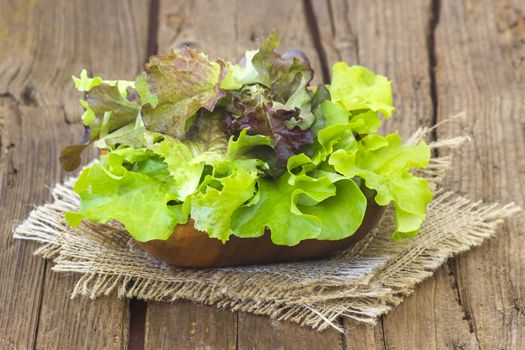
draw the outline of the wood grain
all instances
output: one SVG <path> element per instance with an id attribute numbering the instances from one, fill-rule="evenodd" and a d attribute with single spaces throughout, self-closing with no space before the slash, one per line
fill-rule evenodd
<path id="1" fill-rule="evenodd" d="M 320 333 L 309 328 L 300 326 L 296 324 L 271 320 L 265 316 L 261 316 L 245 313 L 239 313 L 238 328 L 238 350 L 253 349 L 299 350 L 308 349 L 340 349 L 343 344 L 343 336 L 333 329 L 329 329 Z"/>
<path id="2" fill-rule="evenodd" d="M 383 319 L 383 329 L 386 349 L 478 349 L 477 340 L 470 331 L 461 309 L 456 300 L 457 295 L 454 283 L 454 278 L 447 266 L 438 270 L 432 278 L 425 281 L 417 287 L 415 293 L 409 297 L 400 305 L 385 317 Z"/>
<path id="3" fill-rule="evenodd" d="M 523 117 L 525 113 L 525 11 L 522 1 L 482 1 L 443 1 L 435 41 L 436 63 L 436 85 L 438 96 L 438 120 L 444 120 L 451 114 L 465 110 L 466 118 L 458 123 L 443 126 L 437 133 L 442 136 L 468 132 L 474 140 L 471 145 L 462 151 L 448 180 L 449 187 L 465 193 L 471 197 L 492 201 L 506 202 L 514 201 L 523 206 L 525 195 L 525 126 Z M 525 349 L 525 242 L 523 232 L 525 221 L 524 215 L 519 215 L 507 224 L 496 238 L 481 247 L 461 256 L 452 263 L 452 272 L 459 288 L 458 299 L 470 328 L 482 349 Z"/>
<path id="4" fill-rule="evenodd" d="M 67 1 L 20 1 L 15 2 L 1 1 L 0 6 L 0 117 L 4 124 L 1 141 L 2 155 L 2 172 L 0 237 L 0 330 L 0 349 L 56 348 L 81 349 L 123 349 L 127 344 L 128 310 L 127 301 L 117 301 L 113 298 L 103 298 L 94 302 L 84 299 L 69 300 L 76 277 L 52 273 L 49 265 L 40 258 L 31 256 L 36 244 L 11 240 L 9 234 L 13 221 L 21 221 L 35 204 L 40 204 L 50 199 L 48 187 L 63 177 L 58 161 L 59 150 L 65 145 L 79 140 L 84 130 L 79 123 L 81 109 L 78 105 L 79 95 L 75 93 L 70 78 L 71 74 L 78 74 L 81 68 L 110 77 L 134 77 L 145 57 L 147 14 L 147 3 L 138 1 L 126 3 Z"/>
<path id="5" fill-rule="evenodd" d="M 236 349 L 237 340 L 236 313 L 226 310 L 220 310 L 211 306 L 201 306 L 189 301 L 178 301 L 173 304 L 152 302 L 148 304 L 146 319 L 145 349 Z"/>
<path id="6" fill-rule="evenodd" d="M 0 348 L 10 349 L 23 348 L 31 348 L 34 342 L 40 303 L 41 287 L 43 283 L 44 269 L 44 264 L 42 260 L 31 255 L 37 244 L 22 244 L 14 242 L 10 236 L 12 220 L 21 220 L 30 209 L 29 204 L 32 200 L 41 201 L 48 196 L 45 189 L 33 189 L 32 194 L 22 188 L 31 188 L 31 179 L 27 175 L 25 179 L 20 179 L 18 173 L 33 173 L 33 178 L 42 181 L 46 177 L 54 174 L 45 174 L 43 168 L 40 172 L 38 168 L 43 165 L 36 162 L 31 162 L 30 149 L 35 149 L 26 144 L 20 145 L 21 137 L 21 132 L 7 133 L 7 130 L 19 129 L 21 131 L 25 125 L 21 125 L 21 109 L 11 97 L 4 95 L 0 100 L 0 118 L 3 124 L 2 140 L 3 170 L 0 209 L 0 265 L 0 330 Z M 25 203 L 25 205 L 9 205 L 9 203 Z M 18 147 L 16 157 L 14 147 Z M 35 145 L 41 145 L 37 141 Z"/>

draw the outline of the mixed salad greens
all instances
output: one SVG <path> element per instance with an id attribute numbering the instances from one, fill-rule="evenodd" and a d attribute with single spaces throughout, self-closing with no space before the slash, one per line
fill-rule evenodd
<path id="1" fill-rule="evenodd" d="M 367 206 L 374 202 L 382 206 L 393 203 L 397 226 L 392 238 L 396 240 L 416 235 L 425 217 L 432 194 L 426 180 L 413 175 L 410 169 L 427 166 L 431 153 L 424 141 L 415 146 L 404 145 L 398 134 L 380 135 L 381 115 L 387 119 L 393 114 L 391 81 L 361 66 L 349 66 L 342 61 L 333 65 L 330 85 L 309 86 L 314 73 L 305 54 L 298 50 L 277 54 L 278 36 L 275 32 L 260 42 L 259 50 L 248 51 L 239 65 L 221 60 L 211 61 L 203 54 L 186 48 L 150 58 L 145 71 L 133 81 L 112 81 L 88 76 L 84 70 L 74 82 L 77 89 L 87 95 L 80 102 L 85 109 L 82 119 L 87 131 L 86 143 L 63 149 L 61 160 L 65 170 L 73 170 L 80 165 L 80 153 L 91 144 L 102 150 L 100 160 L 83 170 L 74 188 L 80 199 L 80 210 L 65 215 L 69 225 L 76 226 L 85 218 L 102 224 L 114 219 L 122 223 L 134 239 L 143 241 L 168 239 L 175 226 L 193 219 L 195 228 L 225 243 L 232 235 L 244 238 L 262 236 L 268 228 L 274 244 L 293 246 L 306 239 L 337 240 L 351 236 L 361 225 Z"/>

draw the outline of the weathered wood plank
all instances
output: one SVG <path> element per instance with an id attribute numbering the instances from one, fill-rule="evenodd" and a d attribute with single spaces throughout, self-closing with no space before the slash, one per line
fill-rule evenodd
<path id="1" fill-rule="evenodd" d="M 465 111 L 468 117 L 458 123 L 445 125 L 437 131 L 440 136 L 455 135 L 461 130 L 473 136 L 473 143 L 462 151 L 448 180 L 449 186 L 472 197 L 501 202 L 515 201 L 523 206 L 525 195 L 525 140 L 523 116 L 525 112 L 524 92 L 525 88 L 525 14 L 522 0 L 495 1 L 442 1 L 439 22 L 437 26 L 435 46 L 436 58 L 436 85 L 438 97 L 438 120 L 442 120 L 459 111 Z M 523 238 L 524 216 L 520 215 L 510 221 L 496 238 L 479 248 L 454 260 L 452 272 L 456 279 L 459 290 L 458 299 L 481 349 L 525 349 L 525 242 Z"/>
<path id="2" fill-rule="evenodd" d="M 477 341 L 470 331 L 461 309 L 456 300 L 457 294 L 455 288 L 454 279 L 447 266 L 437 271 L 432 278 L 423 282 L 411 296 L 383 319 L 383 328 L 386 349 L 478 349 Z"/>
<path id="3" fill-rule="evenodd" d="M 32 253 L 38 244 L 14 242 L 9 234 L 12 227 L 12 220 L 22 220 L 30 210 L 31 201 L 42 202 L 48 197 L 46 188 L 36 188 L 31 183 L 38 181 L 42 183 L 58 177 L 56 173 L 51 172 L 46 163 L 37 160 L 41 157 L 45 157 L 46 153 L 35 151 L 35 147 L 41 146 L 43 142 L 22 142 L 22 132 L 27 130 L 26 123 L 22 123 L 22 112 L 14 99 L 6 95 L 0 98 L 0 120 L 3 120 L 4 129 L 1 135 L 3 159 L 3 170 L 0 209 L 0 228 L 1 232 L 0 249 L 0 348 L 11 349 L 27 349 L 32 348 L 35 339 L 44 273 L 44 263 L 41 258 L 32 257 Z M 34 139 L 34 133 L 25 134 Z M 32 174 L 21 178 L 20 174 Z M 39 127 L 49 127 L 49 125 L 44 126 L 38 122 Z M 40 157 L 32 161 L 33 156 Z M 12 203 L 21 203 L 16 206 Z"/>
<path id="4" fill-rule="evenodd" d="M 346 1 L 315 2 L 323 47 L 329 64 L 339 60 L 365 65 L 375 71 L 387 75 L 393 82 L 394 101 L 397 111 L 385 125 L 384 131 L 398 131 L 404 136 L 408 136 L 419 127 L 425 125 L 432 125 L 432 117 L 435 112 L 432 99 L 432 92 L 429 49 L 431 44 L 433 9 L 431 1 L 417 1 L 409 0 L 390 2 L 377 0 L 372 2 Z M 345 322 L 348 347 L 364 336 L 369 348 L 440 348 L 449 347 L 455 344 L 475 344 L 469 332 L 468 324 L 462 320 L 463 314 L 461 308 L 455 300 L 456 294 L 447 278 L 447 268 L 440 270 L 434 279 L 424 282 L 406 302 L 382 319 L 382 324 L 378 325 L 371 336 L 371 330 L 356 326 L 352 321 Z M 454 321 L 454 326 L 449 328 L 449 321 Z"/>
<path id="5" fill-rule="evenodd" d="M 44 292 L 40 314 L 37 337 L 34 349 L 127 349 L 128 339 L 129 310 L 127 301 L 119 301 L 113 296 L 98 299 L 94 301 L 78 298 L 71 300 L 69 295 L 78 277 L 73 275 L 53 277 L 57 273 L 51 272 L 48 267 L 46 274 Z"/>
<path id="6" fill-rule="evenodd" d="M 237 333 L 236 321 L 237 315 L 227 310 L 220 310 L 211 306 L 202 306 L 186 301 L 179 301 L 172 304 L 152 302 L 148 304 L 146 319 L 145 349 L 223 349 L 227 350 L 236 349 Z"/>
<path id="7" fill-rule="evenodd" d="M 256 48 L 256 39 L 265 36 L 275 29 L 280 31 L 282 51 L 299 47 L 307 53 L 316 72 L 320 72 L 320 64 L 310 34 L 302 1 L 264 1 L 256 4 L 252 1 L 235 1 L 211 2 L 207 1 L 179 2 L 161 1 L 160 7 L 158 44 L 160 53 L 185 45 L 189 45 L 205 52 L 212 58 L 219 57 L 235 61 L 239 59 L 247 49 Z M 321 334 L 309 329 L 303 329 L 291 324 L 271 321 L 267 318 L 242 313 L 237 317 L 228 311 L 216 310 L 212 308 L 177 302 L 173 305 L 162 303 L 149 303 L 148 308 L 146 326 L 146 349 L 171 348 L 218 348 L 234 346 L 238 340 L 239 348 L 288 348 L 302 344 L 312 349 L 321 348 L 340 348 L 340 336 L 334 330 Z M 322 78 L 318 73 L 317 82 L 321 82 Z M 301 343 L 296 341 L 300 333 Z M 275 337 L 276 328 L 280 336 Z M 215 327 L 209 326 L 212 321 Z"/>
<path id="8" fill-rule="evenodd" d="M 238 349 L 268 349 L 291 350 L 295 349 L 299 350 L 306 349 L 338 349 L 342 348 L 343 340 L 342 335 L 332 329 L 320 333 L 309 328 L 300 326 L 292 323 L 275 321 L 268 319 L 268 317 L 249 314 L 241 312 L 239 313 L 238 330 Z"/>
<path id="9" fill-rule="evenodd" d="M 58 163 L 59 150 L 65 145 L 79 140 L 83 131 L 78 123 L 81 109 L 78 105 L 79 95 L 75 92 L 70 79 L 71 74 L 76 74 L 84 67 L 99 74 L 112 77 L 134 77 L 145 57 L 147 25 L 147 3 L 137 1 L 129 3 L 90 2 L 76 1 L 61 2 L 49 1 L 0 2 L 0 86 L 1 102 L 0 117 L 4 125 L 1 142 L 3 160 L 1 197 L 0 284 L 0 349 L 57 348 L 89 348 L 106 349 L 125 348 L 127 344 L 128 311 L 127 302 L 108 298 L 91 302 L 85 299 L 69 300 L 75 277 L 54 274 L 41 258 L 30 256 L 36 244 L 10 240 L 9 233 L 14 220 L 22 220 L 34 205 L 50 200 L 48 186 L 62 179 L 63 174 Z"/>
<path id="10" fill-rule="evenodd" d="M 386 350 L 383 332 L 381 326 L 372 327 L 364 324 L 352 321 L 344 321 L 343 324 L 345 332 L 343 340 L 343 349 L 370 350 L 381 349 Z"/>

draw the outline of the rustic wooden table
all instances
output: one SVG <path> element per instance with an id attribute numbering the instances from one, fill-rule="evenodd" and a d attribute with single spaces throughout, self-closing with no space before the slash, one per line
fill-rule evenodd
<path id="1" fill-rule="evenodd" d="M 432 125 L 464 110 L 468 118 L 437 129 L 437 137 L 467 133 L 473 136 L 473 146 L 463 151 L 447 181 L 449 187 L 481 200 L 525 203 L 525 5 L 523 0 L 433 0 L 365 1 L 351 0 L 181 1 L 106 1 L 0 0 L 0 236 L 0 349 L 191 349 L 339 349 L 343 348 L 418 349 L 447 348 L 470 349 L 525 349 L 525 221 L 523 216 L 510 221 L 495 239 L 450 261 L 401 305 L 372 328 L 344 320 L 344 335 L 331 330 L 322 333 L 244 313 L 233 313 L 180 301 L 172 304 L 128 302 L 111 296 L 93 301 L 69 298 L 76 276 L 52 273 L 50 263 L 31 255 L 37 244 L 14 241 L 9 236 L 13 223 L 23 219 L 34 205 L 50 200 L 48 187 L 64 176 L 57 161 L 60 148 L 81 138 L 79 96 L 72 87 L 70 77 L 84 67 L 107 78 L 132 78 L 140 71 L 149 55 L 183 45 L 192 45 L 213 55 L 236 60 L 245 49 L 255 48 L 255 39 L 279 28 L 284 48 L 303 47 L 317 70 L 317 81 L 327 80 L 331 63 L 341 60 L 365 65 L 393 79 L 397 112 L 386 128 L 407 135 L 421 125 Z"/>

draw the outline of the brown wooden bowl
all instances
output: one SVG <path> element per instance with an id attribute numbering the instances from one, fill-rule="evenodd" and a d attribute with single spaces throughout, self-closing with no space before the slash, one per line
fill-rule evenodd
<path id="1" fill-rule="evenodd" d="M 273 263 L 280 262 L 289 262 L 323 258 L 350 247 L 365 236 L 371 229 L 375 227 L 383 214 L 384 208 L 374 203 L 368 206 L 362 224 L 356 232 L 351 236 L 342 240 L 332 241 L 309 239 L 301 242 L 295 246 L 282 246 L 273 244 L 270 237 L 270 232 L 266 232 L 263 236 L 256 238 L 241 238 L 233 236 L 224 244 L 218 240 L 210 237 L 205 233 L 195 230 L 192 219 L 185 224 L 176 226 L 172 235 L 166 240 L 154 240 L 146 242 L 137 242 L 138 246 L 152 256 L 174 266 L 200 268 Z"/>

